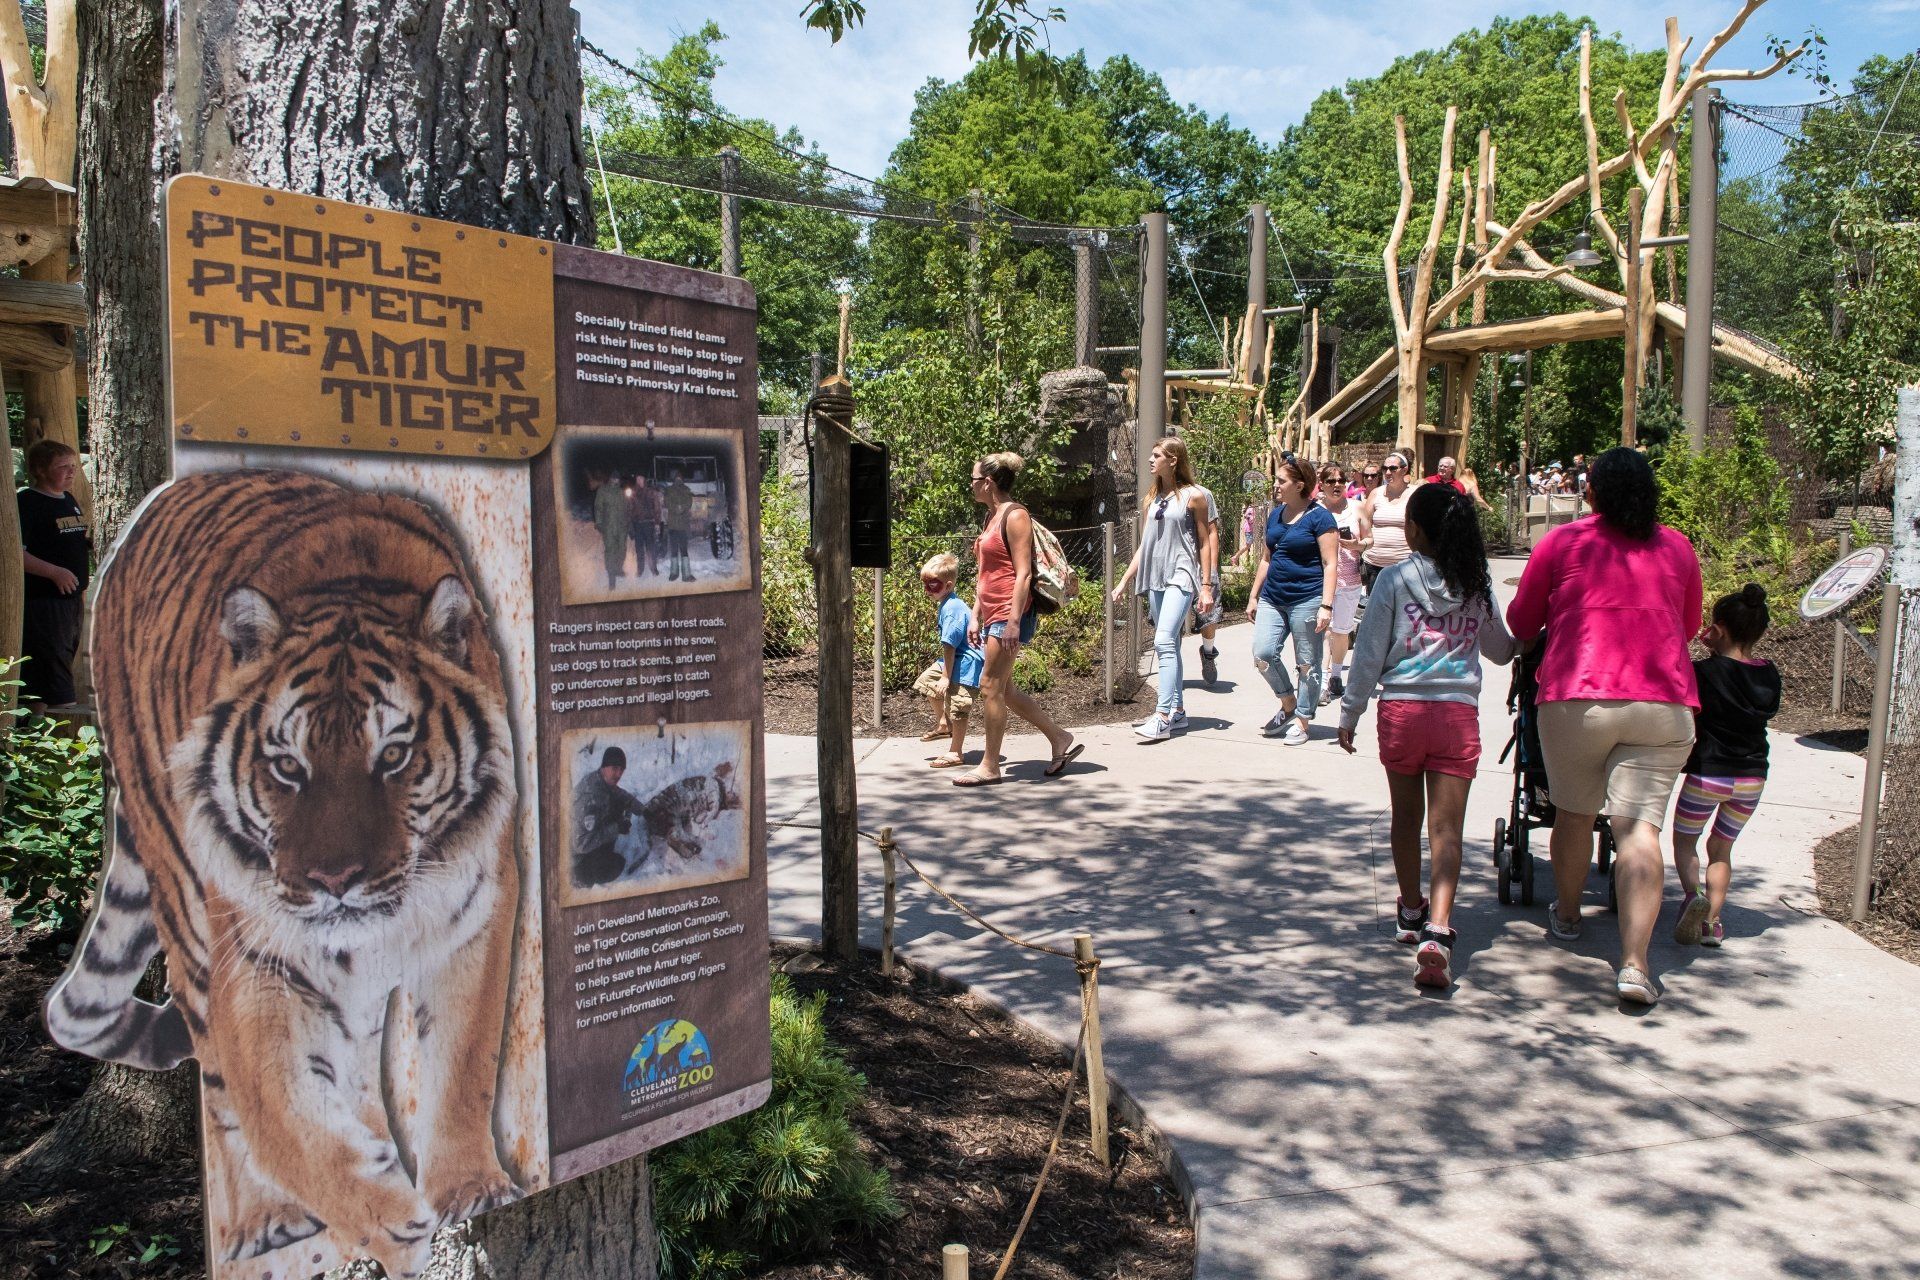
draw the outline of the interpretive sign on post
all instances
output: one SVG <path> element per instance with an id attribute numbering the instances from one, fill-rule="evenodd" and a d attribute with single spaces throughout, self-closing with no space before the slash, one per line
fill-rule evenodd
<path id="1" fill-rule="evenodd" d="M 770 1083 L 758 532 L 748 488 L 757 398 L 754 294 L 742 280 L 188 174 L 168 186 L 165 226 L 175 478 L 143 503 L 100 573 L 91 651 L 116 816 L 93 918 L 46 1011 L 53 1038 L 78 1052 L 147 1069 L 199 1061 L 210 1269 L 217 1279 L 293 1280 L 366 1256 L 400 1277 L 422 1271 L 433 1231 L 760 1105 Z M 161 1004 L 134 993 L 149 960 L 164 952 L 169 985 Z"/>
<path id="2" fill-rule="evenodd" d="M 1889 559 L 1886 547 L 1874 545 L 1861 548 L 1841 558 L 1815 580 L 1804 593 L 1800 603 L 1800 614 L 1807 620 L 1822 620 L 1847 606 L 1879 579 Z"/>

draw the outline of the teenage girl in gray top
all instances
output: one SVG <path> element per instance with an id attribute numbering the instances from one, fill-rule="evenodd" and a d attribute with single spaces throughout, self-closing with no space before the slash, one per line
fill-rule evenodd
<path id="1" fill-rule="evenodd" d="M 1163 741 L 1186 722 L 1182 698 L 1181 639 L 1189 612 L 1196 604 L 1203 615 L 1212 611 L 1218 571 L 1218 542 L 1211 516 L 1211 496 L 1196 483 L 1186 444 L 1171 436 L 1156 443 L 1150 458 L 1151 490 L 1145 499 L 1139 545 L 1112 594 L 1116 603 L 1122 601 L 1130 585 L 1147 598 L 1149 614 L 1155 625 L 1155 648 L 1159 663 L 1156 711 L 1135 729 L 1146 742 Z"/>

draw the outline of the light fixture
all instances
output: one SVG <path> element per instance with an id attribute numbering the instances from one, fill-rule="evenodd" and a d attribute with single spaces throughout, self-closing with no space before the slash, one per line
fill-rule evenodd
<path id="1" fill-rule="evenodd" d="M 1561 264 L 1574 269 L 1582 269 L 1599 265 L 1605 261 L 1604 257 L 1593 249 L 1591 234 L 1584 228 L 1574 236 L 1573 248 L 1561 258 Z"/>

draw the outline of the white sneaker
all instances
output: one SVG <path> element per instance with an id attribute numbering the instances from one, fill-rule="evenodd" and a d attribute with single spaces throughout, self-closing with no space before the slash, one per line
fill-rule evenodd
<path id="1" fill-rule="evenodd" d="M 1282 740 L 1285 745 L 1294 746 L 1306 744 L 1309 740 L 1309 731 L 1296 718 L 1286 732 Z"/>
<path id="2" fill-rule="evenodd" d="M 1166 718 L 1156 714 L 1134 730 L 1138 736 L 1146 742 L 1156 742 L 1168 740 L 1173 734 Z"/>
<path id="3" fill-rule="evenodd" d="M 1184 708 L 1176 708 L 1170 715 L 1165 718 L 1170 729 L 1183 729 L 1187 726 L 1188 718 Z M 1160 714 L 1156 711 L 1143 719 L 1132 723 L 1132 727 L 1138 729 L 1146 726 Z"/>

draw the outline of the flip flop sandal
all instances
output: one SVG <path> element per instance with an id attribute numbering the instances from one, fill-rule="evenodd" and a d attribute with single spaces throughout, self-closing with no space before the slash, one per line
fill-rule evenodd
<path id="1" fill-rule="evenodd" d="M 960 787 L 972 787 L 996 785 L 1006 781 L 1006 775 L 998 775 L 990 777 L 983 776 L 976 773 L 967 773 L 951 780 L 953 785 Z"/>
<path id="2" fill-rule="evenodd" d="M 936 757 L 929 762 L 929 767 L 935 769 L 943 769 L 959 767 L 965 764 L 964 757 L 949 753 L 944 755 Z"/>
<path id="3" fill-rule="evenodd" d="M 950 730 L 931 730 L 920 735 L 919 742 L 935 742 L 949 738 L 951 734 Z"/>
<path id="4" fill-rule="evenodd" d="M 1055 756 L 1044 771 L 1044 776 L 1049 777 L 1059 776 L 1069 764 L 1083 753 L 1085 748 L 1084 744 L 1075 741 L 1065 752 Z"/>

